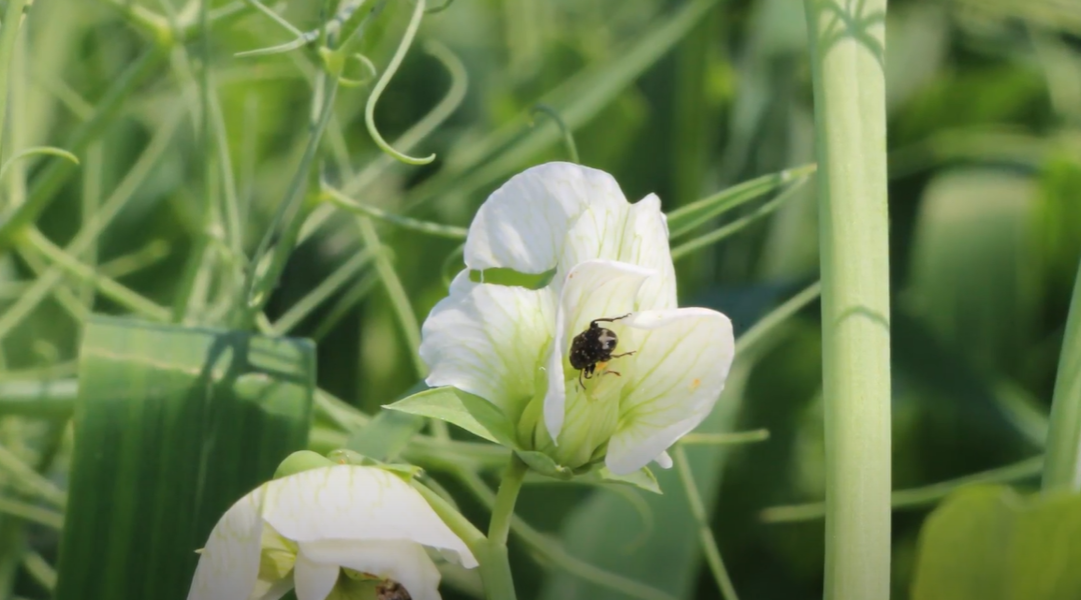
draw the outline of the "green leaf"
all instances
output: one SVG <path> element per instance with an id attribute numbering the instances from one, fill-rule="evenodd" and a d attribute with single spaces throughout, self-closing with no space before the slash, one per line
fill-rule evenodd
<path id="1" fill-rule="evenodd" d="M 377 460 L 391 460 L 398 456 L 413 437 L 423 428 L 425 420 L 415 415 L 399 412 L 381 411 L 364 427 L 354 432 L 347 440 L 346 449 Z"/>
<path id="2" fill-rule="evenodd" d="M 957 491 L 928 518 L 921 533 L 912 594 L 913 600 L 1064 600 L 1081 597 L 1081 570 L 1076 568 L 1081 561 L 1081 495 L 1071 494 L 1037 495 L 1025 498 L 1005 486 L 982 486 Z"/>
<path id="3" fill-rule="evenodd" d="M 668 225 L 671 238 L 675 239 L 723 213 L 768 194 L 787 184 L 801 180 L 815 172 L 816 166 L 812 164 L 785 170 L 753 179 L 728 188 L 713 195 L 682 207 L 668 214 Z"/>
<path id="4" fill-rule="evenodd" d="M 454 424 L 487 440 L 512 448 L 517 446 L 514 426 L 499 408 L 481 397 L 448 386 L 431 389 L 408 397 L 383 408 L 411 414 L 438 419 Z"/>
<path id="5" fill-rule="evenodd" d="M 145 324 L 121 319 L 95 317 L 87 325 L 80 354 L 79 391 L 75 412 L 75 436 L 69 502 L 61 546 L 57 600 L 135 598 L 184 599 L 198 556 L 214 524 L 233 502 L 271 477 L 279 463 L 292 452 L 306 447 L 315 374 L 314 347 L 306 341 L 263 337 L 246 333 Z"/>

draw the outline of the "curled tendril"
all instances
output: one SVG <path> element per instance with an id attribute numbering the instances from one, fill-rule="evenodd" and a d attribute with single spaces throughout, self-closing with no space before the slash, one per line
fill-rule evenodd
<path id="1" fill-rule="evenodd" d="M 353 58 L 363 66 L 368 73 L 368 77 L 364 79 L 353 79 L 340 76 L 338 77 L 340 85 L 344 87 L 357 87 L 365 85 L 377 77 L 378 72 L 372 61 L 362 54 L 358 52 L 347 56 L 347 58 Z"/>
<path id="2" fill-rule="evenodd" d="M 16 153 L 5 161 L 0 168 L 0 180 L 2 180 L 14 163 L 25 158 L 37 155 L 48 155 L 63 158 L 78 166 L 80 163 L 79 159 L 72 153 L 60 148 L 46 146 L 26 148 Z"/>
<path id="3" fill-rule="evenodd" d="M 570 158 L 573 163 L 580 163 L 577 148 L 571 130 L 562 118 L 558 111 L 552 107 L 545 104 L 537 104 L 532 108 L 530 113 L 531 117 L 539 113 L 543 113 L 553 120 L 562 133 L 567 151 Z"/>
<path id="4" fill-rule="evenodd" d="M 422 158 L 411 157 L 396 150 L 388 144 L 377 130 L 374 120 L 374 110 L 379 98 L 395 74 L 409 48 L 424 15 L 425 0 L 418 0 L 405 33 L 397 50 L 369 96 L 365 109 L 365 122 L 368 130 L 377 146 L 384 152 L 396 159 L 407 164 L 418 165 L 430 164 L 435 158 L 435 154 Z"/>

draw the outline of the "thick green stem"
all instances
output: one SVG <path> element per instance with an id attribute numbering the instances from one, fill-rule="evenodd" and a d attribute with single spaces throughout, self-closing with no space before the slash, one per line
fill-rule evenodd
<path id="1" fill-rule="evenodd" d="M 505 546 L 508 538 L 511 520 L 513 516 L 515 504 L 527 470 L 527 466 L 516 454 L 512 454 L 500 484 L 492 513 L 489 529 L 488 538 L 492 543 Z"/>
<path id="2" fill-rule="evenodd" d="M 516 598 L 506 545 L 514 513 L 514 507 L 527 470 L 527 465 L 513 452 L 502 478 L 492 511 L 487 542 L 478 559 L 481 563 L 481 573 L 484 583 L 487 600 L 515 600 Z"/>
<path id="3" fill-rule="evenodd" d="M 1079 269 L 1074 288 L 1061 350 L 1050 418 L 1045 469 L 1043 475 L 1043 491 L 1068 490 L 1075 493 L 1081 491 L 1081 264 Z"/>
<path id="4" fill-rule="evenodd" d="M 836 0 L 805 0 L 813 76 L 819 192 L 827 492 L 825 590 L 826 600 L 880 600 L 890 597 L 890 483 L 891 479 L 889 282 L 884 61 L 886 0 L 867 0 L 855 3 Z"/>

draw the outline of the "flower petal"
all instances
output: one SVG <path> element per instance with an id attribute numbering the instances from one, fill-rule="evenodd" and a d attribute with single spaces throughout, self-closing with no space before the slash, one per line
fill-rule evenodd
<path id="1" fill-rule="evenodd" d="M 530 290 L 521 287 L 472 283 L 468 277 L 468 271 L 463 271 L 455 279 L 450 288 L 450 295 L 437 304 L 423 325 L 420 355 L 432 371 L 425 381 L 430 387 L 451 386 L 485 398 L 500 407 L 509 418 L 516 420 L 523 406 L 535 393 L 536 370 L 543 358 L 541 354 L 551 339 L 555 312 L 554 294 L 550 289 Z"/>
<path id="2" fill-rule="evenodd" d="M 350 465 L 336 465 L 328 467 L 308 470 L 267 483 L 262 517 L 285 538 L 301 543 L 328 540 L 409 540 L 438 549 L 451 551 L 457 554 L 462 565 L 468 568 L 476 567 L 477 562 L 466 546 L 435 513 L 422 496 L 398 476 L 378 468 Z"/>
<path id="3" fill-rule="evenodd" d="M 591 260 L 579 264 L 568 273 L 563 288 L 556 319 L 556 333 L 547 363 L 548 386 L 544 402 L 545 425 L 553 441 L 557 440 L 564 422 L 566 397 L 564 363 L 574 336 L 587 328 L 592 320 L 609 317 L 619 317 L 635 310 L 637 293 L 644 281 L 656 272 L 625 263 L 603 260 Z"/>
<path id="4" fill-rule="evenodd" d="M 441 576 L 433 561 L 419 544 L 407 541 L 350 541 L 333 540 L 313 542 L 302 545 L 303 551 L 320 562 L 335 564 L 383 579 L 391 579 L 401 584 L 413 600 L 440 600 L 438 589 Z"/>
<path id="5" fill-rule="evenodd" d="M 301 544 L 295 565 L 293 575 L 296 595 L 298 600 L 325 600 L 336 584 L 340 573 L 340 568 L 338 564 L 316 561 L 305 552 L 305 545 Z"/>
<path id="6" fill-rule="evenodd" d="M 212 531 L 199 559 L 187 600 L 219 600 L 223 598 L 234 598 L 247 599 L 252 593 L 258 576 L 263 523 L 259 515 L 264 496 L 264 487 L 260 487 L 237 501 L 222 517 Z"/>
<path id="7" fill-rule="evenodd" d="M 627 474 L 639 469 L 655 458 L 663 462 L 662 453 L 684 434 L 694 429 L 709 413 L 723 389 L 734 354 L 734 340 L 730 320 L 722 314 L 702 307 L 638 312 L 624 322 L 627 327 L 637 329 L 635 367 L 626 384 L 620 407 L 620 426 L 609 442 L 605 464 L 614 474 Z"/>
<path id="8" fill-rule="evenodd" d="M 567 233 L 564 251 L 560 258 L 553 286 L 559 288 L 568 272 L 583 261 L 598 259 L 612 260 L 653 269 L 657 275 L 644 284 L 639 294 L 639 307 L 645 309 L 667 309 L 676 307 L 676 289 L 674 269 L 670 250 L 666 218 L 660 209 L 660 200 L 655 194 L 651 194 L 633 205 L 623 204 L 618 206 L 590 205 L 585 208 Z"/>
<path id="9" fill-rule="evenodd" d="M 588 206 L 617 208 L 626 205 L 626 200 L 616 181 L 605 172 L 569 163 L 554 162 L 531 168 L 511 178 L 484 202 L 470 226 L 464 252 L 465 263 L 471 269 L 480 270 L 497 267 L 509 268 L 524 273 L 538 274 L 555 267 L 563 251 L 564 239 L 571 223 Z"/>
<path id="10" fill-rule="evenodd" d="M 655 270 L 657 274 L 644 283 L 638 297 L 640 309 L 673 309 L 677 307 L 675 271 L 671 255 L 666 215 L 661 212 L 660 200 L 655 194 L 651 194 L 640 201 L 632 205 L 627 220 L 619 253 L 618 260 Z"/>

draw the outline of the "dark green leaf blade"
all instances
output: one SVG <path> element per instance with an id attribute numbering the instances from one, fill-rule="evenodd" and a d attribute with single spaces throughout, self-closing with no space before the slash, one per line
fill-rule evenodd
<path id="1" fill-rule="evenodd" d="M 272 476 L 279 461 L 306 446 L 315 373 L 313 345 L 305 341 L 267 338 L 242 332 L 191 329 L 108 318 L 93 318 L 87 326 L 81 351 L 79 394 L 75 414 L 75 441 L 70 490 L 55 599 L 66 600 L 145 598 L 184 599 L 201 548 L 215 522 L 234 501 Z"/>

